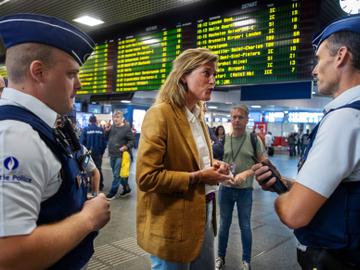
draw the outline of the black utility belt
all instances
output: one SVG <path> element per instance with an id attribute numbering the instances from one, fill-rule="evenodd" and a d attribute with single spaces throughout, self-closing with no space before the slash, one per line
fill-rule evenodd
<path id="1" fill-rule="evenodd" d="M 303 270 L 311 270 L 315 269 L 320 270 L 351 270 L 360 269 L 360 250 L 343 250 L 345 249 L 338 250 L 319 248 L 308 247 L 305 251 L 297 249 L 297 255 L 298 261 L 301 266 Z"/>

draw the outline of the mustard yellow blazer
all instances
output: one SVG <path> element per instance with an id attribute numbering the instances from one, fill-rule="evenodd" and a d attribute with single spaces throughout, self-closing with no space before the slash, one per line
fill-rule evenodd
<path id="1" fill-rule="evenodd" d="M 161 103 L 150 108 L 146 114 L 143 122 L 137 156 L 136 169 L 137 193 L 137 241 L 139 246 L 149 253 L 165 260 L 184 263 L 193 261 L 200 253 L 204 236 L 206 216 L 205 185 L 201 184 L 189 187 L 189 172 L 200 170 L 200 159 L 190 126 L 186 117 L 185 110 L 166 103 Z M 208 130 L 201 113 L 201 123 L 209 150 L 212 156 L 211 145 Z M 213 218 L 214 234 L 216 231 L 216 216 L 214 206 Z"/>

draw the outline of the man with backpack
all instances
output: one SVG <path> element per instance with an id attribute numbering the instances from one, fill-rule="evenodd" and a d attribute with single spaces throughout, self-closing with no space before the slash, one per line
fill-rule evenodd
<path id="1" fill-rule="evenodd" d="M 246 126 L 248 122 L 248 116 L 249 112 L 246 105 L 241 105 L 231 110 L 231 115 L 232 133 L 226 136 L 224 148 L 224 156 L 223 161 L 230 164 L 231 170 L 234 177 L 234 181 L 221 183 L 219 191 L 220 221 L 220 225 L 218 241 L 218 257 L 216 260 L 216 269 L 222 269 L 225 263 L 225 259 L 230 227 L 232 220 L 232 214 L 234 206 L 236 203 L 238 214 L 238 221 L 240 227 L 243 251 L 242 260 L 243 262 L 241 268 L 245 270 L 250 269 L 252 237 L 250 221 L 251 217 L 253 182 L 253 177 L 254 173 L 250 167 L 256 162 L 253 160 L 260 160 L 261 161 L 266 159 L 266 151 L 261 141 L 257 135 L 246 131 Z"/>
<path id="2" fill-rule="evenodd" d="M 360 269 L 360 146 L 360 15 L 356 15 L 337 20 L 329 25 L 313 40 L 313 44 L 316 48 L 317 63 L 312 72 L 317 82 L 319 93 L 333 97 L 332 101 L 324 107 L 325 114 L 323 118 L 310 134 L 308 145 L 302 158 L 299 163 L 299 171 L 295 181 L 286 181 L 289 191 L 279 196 L 275 202 L 275 210 L 284 224 L 293 229 L 298 242 L 298 261 L 303 269 Z M 268 189 L 282 177 L 274 178 L 267 165 L 257 164 L 253 166 L 257 179 L 264 189 Z"/>

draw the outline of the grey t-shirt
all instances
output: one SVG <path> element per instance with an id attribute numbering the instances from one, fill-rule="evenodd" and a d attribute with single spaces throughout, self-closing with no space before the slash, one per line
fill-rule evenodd
<path id="1" fill-rule="evenodd" d="M 253 147 L 251 143 L 250 133 L 246 132 L 240 137 L 231 137 L 230 135 L 226 135 L 224 147 L 224 156 L 223 161 L 224 161 L 230 164 L 233 163 L 235 164 L 235 173 L 237 174 L 241 172 L 249 169 L 255 163 L 252 158 L 255 156 Z M 246 178 L 247 180 L 238 185 L 231 185 L 231 187 L 238 188 L 248 188 L 253 186 L 253 176 Z M 257 151 L 256 157 L 259 157 L 265 154 L 265 149 L 262 143 L 257 136 L 256 152 Z"/>
<path id="2" fill-rule="evenodd" d="M 120 148 L 125 145 L 126 145 L 128 149 L 132 148 L 134 144 L 134 137 L 132 133 L 129 125 L 126 124 L 122 126 L 117 126 L 113 125 L 110 130 L 108 136 L 108 146 L 109 156 L 112 157 L 121 157 L 122 153 L 120 152 Z"/>

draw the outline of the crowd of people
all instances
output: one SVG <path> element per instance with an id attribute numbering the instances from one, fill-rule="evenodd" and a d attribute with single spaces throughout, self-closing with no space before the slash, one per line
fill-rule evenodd
<path id="1" fill-rule="evenodd" d="M 218 126 L 213 134 L 204 121 L 204 103 L 209 100 L 214 89 L 219 56 L 206 48 L 186 49 L 174 60 L 172 69 L 161 88 L 154 104 L 147 112 L 143 122 L 136 163 L 136 185 L 137 193 L 136 228 L 138 245 L 150 254 L 152 270 L 221 269 L 226 265 L 226 254 L 233 209 L 236 203 L 242 246 L 242 270 L 251 269 L 252 232 L 251 225 L 252 196 L 254 176 L 263 189 L 280 193 L 275 202 L 275 210 L 281 221 L 294 231 L 298 244 L 298 261 L 303 269 L 359 269 L 360 213 L 360 146 L 359 141 L 360 88 L 360 15 L 335 21 L 315 38 L 317 63 L 312 72 L 317 81 L 320 93 L 334 98 L 325 108 L 325 116 L 307 137 L 296 179 L 285 179 L 268 160 L 268 154 L 273 142 L 272 134 L 268 133 L 265 143 L 254 133 L 245 130 L 250 116 L 246 105 L 239 105 L 230 110 L 232 133 L 225 134 L 224 126 Z M 88 127 L 83 130 L 79 139 L 65 115 L 71 111 L 76 91 L 81 88 L 79 69 L 96 46 L 90 37 L 67 22 L 52 17 L 35 14 L 17 14 L 0 18 L 0 33 L 6 48 L 6 64 L 8 75 L 8 86 L 4 88 L 0 103 L 0 153 L 1 157 L 0 192 L 0 269 L 85 269 L 94 251 L 93 244 L 95 238 L 110 219 L 110 200 L 116 197 L 120 184 L 123 188 L 119 196 L 127 196 L 131 191 L 127 173 L 120 171 L 130 162 L 134 139 L 130 126 L 125 122 L 122 112 L 114 112 L 113 125 L 104 129 L 98 126 L 96 117 L 92 116 Z M 104 180 L 101 174 L 102 158 L 107 146 L 114 178 L 109 193 L 103 195 Z M 98 179 L 89 198 L 86 176 L 87 172 L 93 172 L 93 178 Z M 218 250 L 213 250 L 218 221 L 216 213 L 217 197 L 220 211 Z M 288 139 L 294 155 L 297 137 L 293 133 Z"/>
<path id="2" fill-rule="evenodd" d="M 289 156 L 291 157 L 300 156 L 300 158 L 303 154 L 307 146 L 309 139 L 309 137 L 310 133 L 308 128 L 305 133 L 301 132 L 291 132 L 287 138 L 287 140 L 289 148 Z"/>

